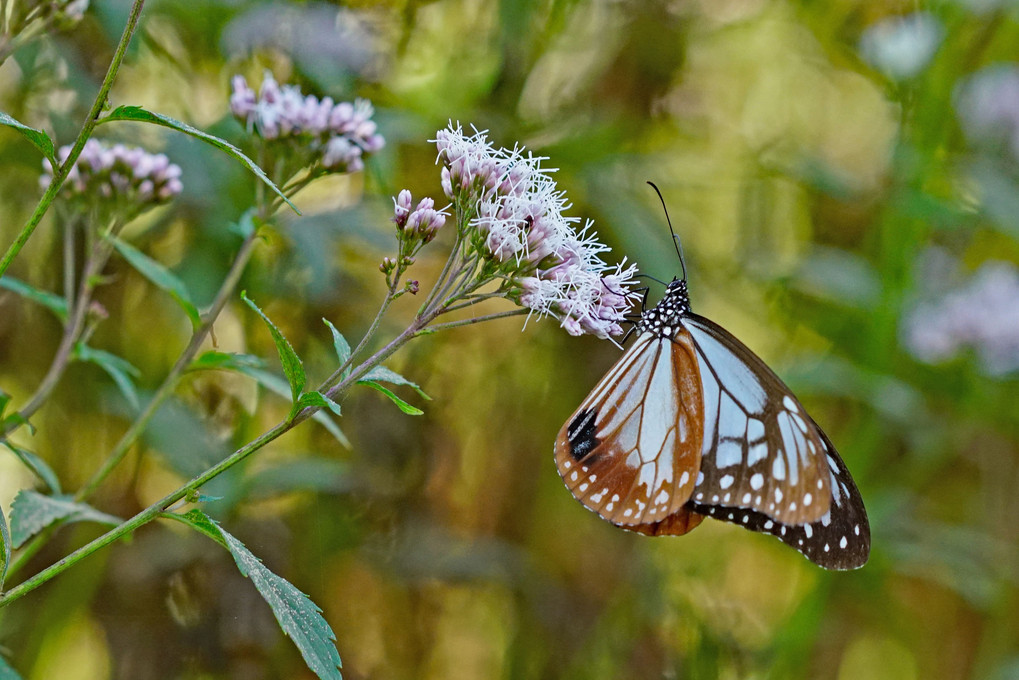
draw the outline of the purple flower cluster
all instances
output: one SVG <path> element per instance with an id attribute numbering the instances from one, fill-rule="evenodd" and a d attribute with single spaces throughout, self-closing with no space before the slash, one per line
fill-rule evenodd
<path id="1" fill-rule="evenodd" d="M 267 141 L 290 140 L 312 152 L 325 170 L 339 172 L 354 172 L 363 169 L 365 156 L 383 149 L 385 141 L 372 118 L 374 110 L 369 100 L 358 99 L 353 102 L 335 102 L 329 97 L 319 99 L 312 95 L 303 95 L 296 85 L 280 86 L 270 72 L 266 73 L 257 95 L 240 74 L 233 77 L 230 101 L 231 112 L 245 125 Z"/>
<path id="2" fill-rule="evenodd" d="M 425 197 L 414 207 L 411 192 L 404 188 L 394 200 L 394 215 L 393 219 L 399 232 L 411 240 L 418 240 L 422 244 L 430 242 L 445 223 L 447 215 L 444 209 L 435 210 L 433 199 Z"/>
<path id="3" fill-rule="evenodd" d="M 983 264 L 967 283 L 939 299 L 918 304 L 906 316 L 903 323 L 903 341 L 908 350 L 921 361 L 933 363 L 949 359 L 968 347 L 975 351 L 987 373 L 991 375 L 1003 375 L 1019 369 L 1019 268 L 1010 263 L 994 261 Z"/>
<path id="4" fill-rule="evenodd" d="M 166 155 L 149 153 L 143 149 L 119 144 L 110 145 L 99 140 L 89 139 L 61 187 L 65 198 L 89 201 L 101 201 L 140 209 L 167 202 L 181 192 L 182 188 L 180 167 L 170 162 Z M 53 168 L 48 160 L 44 160 L 40 184 L 43 189 L 49 186 L 53 176 Z M 59 149 L 57 157 L 61 164 L 69 157 L 71 146 L 64 146 Z"/>
<path id="5" fill-rule="evenodd" d="M 513 282 L 515 289 L 510 295 L 540 316 L 555 316 L 571 335 L 591 334 L 603 338 L 623 333 L 622 322 L 631 304 L 636 266 L 608 266 L 599 255 L 609 250 L 593 233 L 590 221 L 577 230 L 578 219 L 562 215 L 569 205 L 550 174 L 553 170 L 542 167 L 543 158 L 524 153 L 524 148 L 496 149 L 488 141 L 485 131 L 466 136 L 459 125 L 439 131 L 436 137 L 443 189 L 461 215 L 466 215 L 470 239 L 478 253 L 499 265 L 501 275 Z"/>

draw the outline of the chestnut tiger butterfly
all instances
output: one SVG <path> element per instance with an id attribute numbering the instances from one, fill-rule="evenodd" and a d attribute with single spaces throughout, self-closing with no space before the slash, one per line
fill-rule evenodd
<path id="1" fill-rule="evenodd" d="M 635 322 L 636 339 L 559 431 L 555 446 L 555 465 L 570 491 L 582 504 L 616 526 L 651 536 L 685 534 L 709 517 L 775 536 L 824 569 L 859 569 L 869 559 L 870 528 L 860 493 L 835 447 L 780 378 L 753 352 L 719 325 L 691 311 L 683 256 L 677 245 L 684 276 L 669 283 L 662 299 Z"/>

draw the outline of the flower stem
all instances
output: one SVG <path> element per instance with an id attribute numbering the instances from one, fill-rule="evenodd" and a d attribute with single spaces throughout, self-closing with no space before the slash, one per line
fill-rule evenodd
<path id="1" fill-rule="evenodd" d="M 162 403 L 174 390 L 180 377 L 194 358 L 226 303 L 232 295 L 248 262 L 253 254 L 258 237 L 252 233 L 243 242 L 225 279 L 208 310 L 202 316 L 202 323 L 194 332 L 188 345 L 182 352 L 166 377 L 143 411 L 124 434 L 114 447 L 103 464 L 79 490 L 75 496 L 75 500 L 82 500 L 90 496 L 127 454 L 131 447 L 144 430 Z"/>
<path id="2" fill-rule="evenodd" d="M 91 109 L 66 160 L 55 171 L 51 181 L 28 221 L 0 261 L 0 276 L 2 276 L 27 242 L 52 203 L 91 134 L 106 103 L 109 92 L 112 87 L 139 19 L 145 0 L 134 0 L 125 28 L 106 75 Z"/>
<path id="3" fill-rule="evenodd" d="M 243 460 L 248 456 L 293 428 L 296 423 L 292 421 L 278 424 L 216 465 L 207 470 L 165 497 L 140 512 L 133 517 L 65 557 L 6 592 L 0 599 L 0 608 L 5 607 L 61 573 L 91 554 L 125 536 L 157 517 L 167 508 L 197 489 L 207 482 Z"/>
<path id="4" fill-rule="evenodd" d="M 528 314 L 531 310 L 520 308 L 512 310 L 475 317 L 461 320 L 430 325 L 416 332 L 415 337 L 430 334 L 438 331 L 460 327 L 497 319 Z"/>

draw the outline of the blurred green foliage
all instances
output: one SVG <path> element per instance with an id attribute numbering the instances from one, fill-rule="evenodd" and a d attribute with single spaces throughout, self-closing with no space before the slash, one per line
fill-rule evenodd
<path id="1" fill-rule="evenodd" d="M 959 121 L 958 97 L 964 83 L 985 67 L 1017 58 L 1019 8 L 1005 0 L 871 3 L 855 0 L 621 0 L 376 0 L 337 4 L 196 0 L 186 3 L 150 0 L 110 103 L 142 106 L 240 143 L 244 133 L 228 113 L 229 78 L 239 71 L 257 83 L 263 68 L 318 95 L 372 98 L 387 146 L 362 174 L 321 181 L 296 197 L 304 216 L 281 215 L 281 228 L 261 246 L 242 284 L 292 342 L 314 382 L 336 368 L 327 317 L 354 343 L 373 318 L 384 284 L 375 266 L 396 244 L 386 218 L 397 190 L 441 196 L 431 137 L 450 119 L 488 129 L 498 145 L 520 142 L 549 158 L 577 216 L 593 217 L 601 235 L 650 275 L 669 279 L 679 267 L 649 178 L 662 188 L 687 255 L 694 309 L 728 327 L 783 375 L 840 449 L 866 500 L 874 533 L 871 563 L 856 573 L 825 573 L 772 539 L 711 521 L 681 539 L 650 539 L 618 530 L 584 510 L 562 485 L 552 463 L 552 442 L 562 423 L 619 353 L 610 343 L 568 337 L 551 322 L 501 321 L 424 338 L 394 357 L 393 367 L 432 396 L 423 418 L 409 418 L 368 389 L 342 403 L 349 450 L 309 422 L 208 487 L 208 510 L 270 568 L 309 594 L 335 630 L 347 678 L 965 678 L 1003 680 L 1019 674 L 1019 427 L 1016 371 L 990 373 L 973 352 L 926 364 L 904 345 L 904 318 L 929 291 L 923 268 L 931 251 L 949 255 L 965 275 L 991 259 L 1019 264 L 1016 158 L 1005 143 L 977 143 Z M 176 525 L 157 524 L 90 559 L 0 614 L 2 654 L 28 679 L 310 677 L 296 649 L 282 637 L 269 609 L 223 551 Z M 190 378 L 92 504 L 114 515 L 128 517 L 286 415 L 287 404 L 239 375 L 203 373 Z M 216 150 L 162 129 L 118 123 L 99 134 L 161 150 L 183 168 L 184 194 L 123 236 L 184 280 L 199 306 L 209 302 L 239 241 L 230 228 L 253 202 L 251 175 Z M 95 2 L 77 27 L 23 46 L 0 67 L 0 109 L 66 143 L 73 138 L 119 37 L 129 2 Z M 33 446 L 71 490 L 85 482 L 132 419 L 130 407 L 99 366 L 77 364 L 35 421 Z M 110 315 L 89 342 L 137 366 L 141 391 L 156 387 L 189 337 L 190 324 L 171 299 L 115 257 L 98 298 Z M 47 311 L 4 289 L 0 294 L 0 384 L 19 404 L 31 393 L 54 355 L 60 328 Z M 40 162 L 31 144 L 9 130 L 0 135 L 0 230 L 6 247 L 35 206 Z M 9 272 L 45 290 L 60 291 L 60 241 L 52 213 Z M 277 359 L 262 322 L 237 300 L 215 326 L 218 349 Z M 926 49 L 908 34 L 890 53 L 860 53 L 861 37 L 875 25 L 920 9 L 935 28 Z M 98 527 L 66 526 L 28 567 L 34 572 L 97 534 Z M 13 455 L 0 456 L 0 503 L 35 482 Z M 417 264 L 422 281 L 436 274 L 449 244 L 440 237 Z M 413 313 L 414 300 L 401 299 L 382 330 L 391 337 Z"/>

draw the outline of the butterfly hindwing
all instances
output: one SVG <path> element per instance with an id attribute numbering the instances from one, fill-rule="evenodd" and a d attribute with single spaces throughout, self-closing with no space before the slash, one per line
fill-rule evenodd
<path id="1" fill-rule="evenodd" d="M 863 566 L 869 557 L 870 545 L 870 528 L 862 498 L 846 466 L 826 435 L 818 429 L 824 447 L 829 483 L 832 493 L 830 508 L 818 521 L 801 525 L 791 525 L 779 522 L 765 514 L 754 510 L 729 508 L 702 504 L 692 501 L 687 506 L 687 510 L 739 525 L 751 530 L 773 535 L 800 552 L 813 562 L 827 569 L 855 569 Z"/>
<path id="2" fill-rule="evenodd" d="M 688 333 L 674 341 L 642 333 L 565 424 L 556 440 L 555 455 L 558 471 L 575 498 L 610 522 L 630 529 L 655 523 L 677 513 L 685 513 L 682 506 L 691 496 L 699 467 L 703 436 L 703 412 L 694 345 Z M 675 530 L 688 525 L 676 518 L 667 524 Z"/>
<path id="3" fill-rule="evenodd" d="M 682 319 L 695 342 L 703 387 L 705 415 L 705 433 L 701 469 L 703 476 L 694 492 L 693 501 L 704 505 L 752 509 L 784 524 L 807 524 L 818 521 L 829 509 L 831 493 L 823 435 L 789 389 L 760 358 L 724 329 L 707 319 L 689 313 Z"/>

